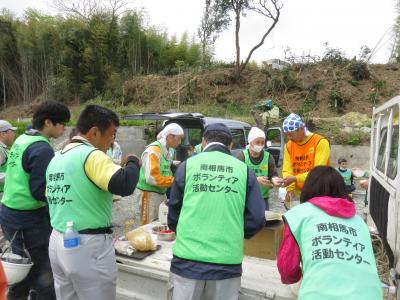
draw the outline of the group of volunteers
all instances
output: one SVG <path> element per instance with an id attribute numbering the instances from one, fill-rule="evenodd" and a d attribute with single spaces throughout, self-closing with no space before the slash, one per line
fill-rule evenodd
<path id="1" fill-rule="evenodd" d="M 119 122 L 118 116 L 112 111 L 104 107 L 93 105 L 85 106 L 76 123 L 76 135 L 59 151 L 55 153 L 49 143 L 50 138 L 57 138 L 63 135 L 66 123 L 70 120 L 70 111 L 63 103 L 48 101 L 38 106 L 33 115 L 31 128 L 17 138 L 6 155 L 5 179 L 0 214 L 0 222 L 4 236 L 11 244 L 13 253 L 23 256 L 26 248 L 33 263 L 28 275 L 21 282 L 8 286 L 7 299 L 92 299 L 115 299 L 117 271 L 113 241 L 111 234 L 112 194 L 124 196 L 132 194 L 138 181 L 140 168 L 139 159 L 133 155 L 129 155 L 125 158 L 123 167 L 116 165 L 106 152 L 114 142 Z M 73 221 L 73 229 L 79 233 L 80 242 L 77 248 L 64 248 L 63 234 L 69 221 Z M 15 131 L 16 127 L 0 127 L 2 137 L 4 132 Z"/>
<path id="2" fill-rule="evenodd" d="M 116 300 L 117 269 L 111 227 L 113 195 L 127 196 L 132 194 L 139 205 L 141 224 L 147 224 L 157 219 L 159 206 L 169 192 L 168 227 L 176 233 L 167 298 L 176 300 L 199 299 L 238 299 L 241 283 L 244 238 L 250 238 L 265 226 L 265 210 L 269 208 L 269 190 L 275 186 L 286 187 L 285 205 L 289 209 L 284 215 L 284 235 L 277 262 L 283 284 L 290 284 L 302 280 L 298 299 L 382 299 L 381 289 L 367 226 L 357 214 L 340 171 L 329 166 L 330 148 L 328 139 L 307 130 L 304 122 L 297 114 L 290 114 L 283 123 L 283 130 L 289 141 L 285 144 L 282 179 L 278 175 L 274 159 L 265 149 L 266 137 L 263 130 L 253 127 L 248 134 L 248 147 L 235 156 L 231 155 L 233 137 L 228 127 L 221 123 L 210 124 L 204 129 L 201 144 L 194 147 L 194 154 L 184 162 L 174 162 L 174 151 L 181 143 L 185 131 L 178 124 L 172 123 L 164 127 L 157 136 L 157 140 L 146 147 L 140 159 L 130 153 L 117 165 L 107 153 L 114 144 L 119 122 L 118 116 L 110 109 L 96 105 L 86 105 L 76 122 L 76 134 L 55 154 L 48 139 L 61 137 L 70 118 L 70 112 L 64 104 L 48 101 L 38 106 L 33 115 L 31 128 L 14 140 L 16 128 L 6 121 L 0 121 L 0 174 L 5 174 L 0 180 L 1 203 L 0 222 L 4 236 L 10 243 L 14 253 L 23 256 L 26 248 L 34 264 L 25 279 L 7 287 L 7 299 L 73 300 Z M 71 226 L 79 234 L 78 247 L 66 247 L 65 238 Z M 5 299 L 5 281 L 0 271 L 0 299 Z M 293 207 L 294 199 L 299 199 L 300 205 Z M 175 163 L 177 168 L 174 174 L 171 169 Z"/>

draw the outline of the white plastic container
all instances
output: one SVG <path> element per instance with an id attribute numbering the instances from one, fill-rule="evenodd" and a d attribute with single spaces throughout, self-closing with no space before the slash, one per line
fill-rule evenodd
<path id="1" fill-rule="evenodd" d="M 168 207 L 165 202 L 160 203 L 159 210 L 158 218 L 160 223 L 163 224 L 167 224 L 168 211 Z"/>
<path id="2" fill-rule="evenodd" d="M 33 263 L 32 262 L 28 263 L 22 263 L 23 259 L 22 257 L 16 254 L 12 253 L 4 253 L 2 257 L 2 264 L 7 278 L 7 282 L 9 286 L 10 285 L 18 283 L 22 281 L 26 277 L 30 270 L 33 265 Z M 21 261 L 21 263 L 15 263 L 15 261 Z"/>

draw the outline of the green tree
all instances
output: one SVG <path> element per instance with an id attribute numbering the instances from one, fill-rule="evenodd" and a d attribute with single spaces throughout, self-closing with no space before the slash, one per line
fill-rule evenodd
<path id="1" fill-rule="evenodd" d="M 214 45 L 220 33 L 228 27 L 231 20 L 228 12 L 229 8 L 229 1 L 225 0 L 206 0 L 202 19 L 199 28 L 198 26 L 197 34 L 200 39 L 201 43 L 202 51 L 202 58 L 203 64 L 209 62 L 209 55 L 207 52 L 208 49 Z"/>

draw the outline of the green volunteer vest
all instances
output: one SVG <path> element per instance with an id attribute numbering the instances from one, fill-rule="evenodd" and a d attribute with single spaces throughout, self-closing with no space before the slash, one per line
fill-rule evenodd
<path id="1" fill-rule="evenodd" d="M 6 173 L 7 168 L 7 164 L 8 152 L 7 148 L 6 148 L 1 145 L 0 146 L 0 151 L 4 154 L 5 160 L 0 166 L 0 173 Z M 0 183 L 0 192 L 1 194 L 4 190 L 4 183 Z"/>
<path id="2" fill-rule="evenodd" d="M 172 251 L 175 256 L 185 259 L 209 263 L 228 264 L 241 264 L 243 257 L 244 218 L 247 178 L 247 167 L 244 163 L 229 155 L 216 151 L 211 152 L 205 152 L 190 158 L 186 162 L 186 171 L 184 196 L 177 229 L 177 239 Z"/>
<path id="3" fill-rule="evenodd" d="M 97 149 L 89 144 L 82 143 L 71 149 L 56 152 L 55 156 L 51 161 L 47 169 L 46 176 L 46 183 L 48 203 L 51 223 L 52 227 L 60 232 L 65 232 L 67 221 L 73 221 L 75 230 L 91 229 L 102 228 L 111 226 L 112 211 L 112 194 L 97 187 L 87 176 L 84 169 L 85 162 L 90 153 Z"/>
<path id="4" fill-rule="evenodd" d="M 336 169 L 338 172 L 343 178 L 344 182 L 346 186 L 350 186 L 352 184 L 351 180 L 352 172 L 350 169 L 346 169 L 346 171 L 344 172 L 340 170 L 338 169 L 340 168 L 336 168 Z"/>
<path id="5" fill-rule="evenodd" d="M 337 300 L 341 299 L 352 300 L 375 300 L 382 299 L 382 292 L 378 275 L 368 227 L 358 215 L 348 219 L 330 216 L 314 205 L 307 202 L 293 208 L 284 214 L 285 219 L 299 246 L 302 260 L 303 277 L 298 300 Z"/>
<path id="6" fill-rule="evenodd" d="M 10 150 L 8 157 L 6 174 L 6 178 L 3 197 L 1 201 L 7 207 L 18 210 L 35 210 L 40 208 L 46 206 L 46 203 L 35 199 L 32 195 L 29 186 L 29 181 L 30 175 L 23 169 L 22 162 L 23 152 L 32 144 L 36 142 L 49 142 L 46 137 L 39 135 L 29 135 L 23 134 L 17 138 Z"/>
<path id="7" fill-rule="evenodd" d="M 148 184 L 146 180 L 144 172 L 144 168 L 141 168 L 138 182 L 137 187 L 139 189 L 145 191 L 155 192 L 161 194 L 165 194 L 167 190 L 167 188 L 163 188 Z M 160 171 L 162 176 L 172 176 L 171 165 L 172 162 L 167 160 L 162 146 L 157 140 L 146 147 L 147 148 L 151 146 L 156 146 L 160 148 L 161 150 L 161 154 Z"/>
<path id="8" fill-rule="evenodd" d="M 243 150 L 244 157 L 244 161 L 249 168 L 253 170 L 257 178 L 259 176 L 264 176 L 268 177 L 268 172 L 269 172 L 268 168 L 269 158 L 269 152 L 265 151 L 264 152 L 264 156 L 262 161 L 258 164 L 253 164 L 253 163 L 250 158 L 249 149 L 244 149 L 246 150 Z M 267 199 L 269 196 L 269 188 L 261 185 L 260 186 L 261 193 L 264 199 Z"/>

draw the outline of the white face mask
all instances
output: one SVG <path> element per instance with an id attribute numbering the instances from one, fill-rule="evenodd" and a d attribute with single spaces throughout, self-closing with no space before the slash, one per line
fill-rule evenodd
<path id="1" fill-rule="evenodd" d="M 257 153 L 260 153 L 264 148 L 263 146 L 255 145 L 251 145 L 250 147 L 252 148 L 250 149 Z"/>

